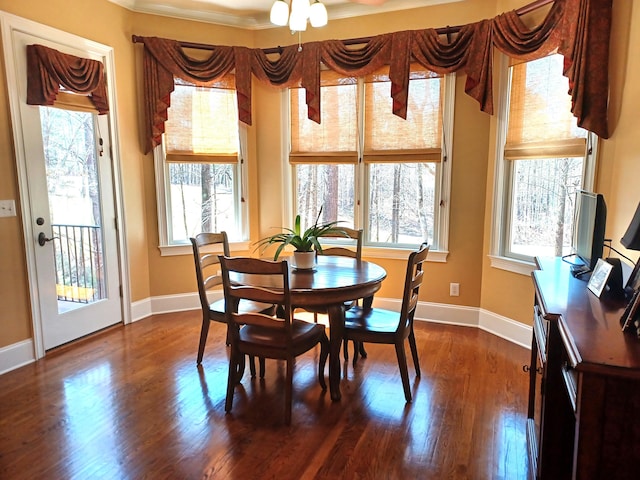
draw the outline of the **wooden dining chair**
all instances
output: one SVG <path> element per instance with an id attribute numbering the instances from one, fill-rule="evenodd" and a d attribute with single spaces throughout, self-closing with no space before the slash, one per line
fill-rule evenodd
<path id="1" fill-rule="evenodd" d="M 408 259 L 401 310 L 397 312 L 378 308 L 353 307 L 345 312 L 345 327 L 344 338 L 361 342 L 388 344 L 395 345 L 396 353 L 406 401 L 411 403 L 412 397 L 409 382 L 407 363 L 404 344 L 407 339 L 410 347 L 416 372 L 416 376 L 420 378 L 420 370 L 413 326 L 413 321 L 418 299 L 418 292 L 423 280 L 423 264 L 428 256 L 429 246 L 424 242 L 417 251 L 411 253 Z M 354 352 L 353 366 L 356 366 L 358 351 Z"/>
<path id="2" fill-rule="evenodd" d="M 297 320 L 293 316 L 289 283 L 289 270 L 287 261 L 278 262 L 254 258 L 233 258 L 220 256 L 221 261 L 228 327 L 231 341 L 231 349 L 225 411 L 231 412 L 235 387 L 240 380 L 237 373 L 246 355 L 286 360 L 285 405 L 285 422 L 288 426 L 291 422 L 291 413 L 294 363 L 295 358 L 320 344 L 318 379 L 322 389 L 326 390 L 324 370 L 330 347 L 324 325 Z M 237 303 L 245 301 L 275 304 L 282 306 L 282 318 L 275 317 L 255 312 L 237 312 Z M 260 276 L 260 286 L 246 277 L 252 275 Z M 235 282 L 230 281 L 232 276 L 237 278 Z"/>
<path id="3" fill-rule="evenodd" d="M 320 237 L 319 241 L 328 238 L 335 238 L 347 240 L 351 240 L 354 248 L 348 248 L 347 246 L 327 244 L 322 244 L 322 251 L 318 254 L 327 255 L 333 255 L 361 259 L 362 255 L 363 229 L 354 229 L 338 226 L 339 232 L 331 232 Z"/>
<path id="4" fill-rule="evenodd" d="M 203 317 L 196 364 L 201 365 L 211 320 L 226 324 L 225 303 L 224 297 L 211 303 L 207 294 L 217 289 L 222 291 L 222 276 L 220 271 L 219 252 L 212 252 L 214 246 L 221 246 L 224 255 L 229 256 L 230 252 L 227 234 L 223 231 L 219 233 L 201 233 L 190 239 L 192 244 L 199 295 Z M 240 312 L 259 312 L 269 315 L 274 314 L 276 307 L 272 304 L 247 301 L 239 303 Z M 255 376 L 255 364 L 252 359 L 250 364 L 252 376 Z M 264 366 L 262 361 L 260 375 L 264 376 Z M 231 343 L 227 333 L 227 344 Z"/>

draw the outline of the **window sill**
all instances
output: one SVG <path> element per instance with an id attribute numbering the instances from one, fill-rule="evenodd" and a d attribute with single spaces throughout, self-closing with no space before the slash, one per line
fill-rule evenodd
<path id="1" fill-rule="evenodd" d="M 505 257 L 489 255 L 491 262 L 492 267 L 504 270 L 523 275 L 530 276 L 533 271 L 536 270 L 536 265 L 532 262 L 521 261 Z"/>
<path id="2" fill-rule="evenodd" d="M 412 249 L 386 248 L 377 247 L 363 247 L 363 251 L 362 253 L 363 257 L 368 258 L 397 259 L 406 260 L 411 252 L 415 251 L 418 248 Z M 447 258 L 449 251 L 442 251 L 430 250 L 426 261 L 440 263 L 446 263 Z"/>
<path id="3" fill-rule="evenodd" d="M 158 247 L 162 257 L 168 256 L 191 255 L 193 254 L 193 250 L 191 244 L 182 244 L 180 245 L 162 245 Z M 248 240 L 244 242 L 232 242 L 229 246 L 232 253 L 243 251 L 242 252 L 250 251 L 252 249 L 251 244 Z M 218 253 L 222 254 L 223 250 L 221 244 L 204 250 L 206 252 Z"/>
<path id="4" fill-rule="evenodd" d="M 363 256 L 367 258 L 399 259 L 406 260 L 408 256 L 415 249 L 380 248 L 382 247 L 363 247 Z M 166 245 L 158 247 L 162 257 L 169 256 L 193 255 L 192 245 L 183 244 L 181 245 Z M 449 251 L 436 251 L 430 250 L 428 255 L 427 262 L 447 263 L 446 262 Z M 244 242 L 238 242 L 230 243 L 230 249 L 232 253 L 239 252 L 253 252 L 252 242 L 246 241 Z M 211 252 L 218 253 L 222 253 L 222 247 L 218 246 L 210 249 Z"/>

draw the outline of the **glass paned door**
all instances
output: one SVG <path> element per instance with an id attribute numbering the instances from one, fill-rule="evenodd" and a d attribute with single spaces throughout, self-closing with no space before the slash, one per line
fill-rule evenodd
<path id="1" fill-rule="evenodd" d="M 55 108 L 41 107 L 40 111 L 52 235 L 50 240 L 46 237 L 38 241 L 51 241 L 53 246 L 56 290 L 58 312 L 63 312 L 105 298 L 106 294 L 101 210 L 97 158 L 101 153 L 100 140 L 96 141 L 94 114 Z"/>
<path id="2" fill-rule="evenodd" d="M 119 275 L 111 158 L 110 160 L 108 117 L 89 112 L 74 111 L 52 107 L 23 106 L 23 129 L 29 132 L 30 141 L 25 145 L 34 230 L 34 244 L 37 274 L 38 296 L 42 318 L 43 341 L 45 349 L 53 348 L 122 321 L 122 308 L 119 290 Z"/>
<path id="3" fill-rule="evenodd" d="M 50 107 L 36 107 L 23 105 L 23 128 L 28 134 L 29 142 L 25 142 L 30 198 L 32 208 L 37 282 L 44 348 L 50 349 L 122 321 L 122 308 L 119 290 L 120 280 L 119 275 L 111 158 L 109 154 L 109 128 L 107 116 Z"/>

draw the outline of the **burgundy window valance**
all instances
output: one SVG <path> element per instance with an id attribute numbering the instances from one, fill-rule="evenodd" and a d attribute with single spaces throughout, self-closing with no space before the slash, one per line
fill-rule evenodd
<path id="1" fill-rule="evenodd" d="M 50 106 L 54 104 L 61 86 L 70 91 L 79 94 L 87 95 L 91 100 L 99 114 L 106 114 L 109 110 L 103 64 L 99 61 L 66 54 L 42 45 L 27 45 L 27 104 Z"/>
<path id="2" fill-rule="evenodd" d="M 173 89 L 174 76 L 200 85 L 206 85 L 233 71 L 235 76 L 240 121 L 251 126 L 251 75 L 262 82 L 280 88 L 298 86 L 305 88 L 309 118 L 320 123 L 320 74 L 321 64 L 344 75 L 364 76 L 388 64 L 394 114 L 406 119 L 410 63 L 417 62 L 428 69 L 440 74 L 455 72 L 466 75 L 465 92 L 478 101 L 482 111 L 493 115 L 493 52 L 495 48 L 516 59 L 527 61 L 542 57 L 556 50 L 564 56 L 564 73 L 569 79 L 569 92 L 572 97 L 572 111 L 578 120 L 578 125 L 605 138 L 609 137 L 607 116 L 608 82 L 608 63 L 612 0 L 556 0 L 541 24 L 529 29 L 514 10 L 490 19 L 462 26 L 453 36 L 442 36 L 434 29 L 404 31 L 372 37 L 360 46 L 353 48 L 338 40 L 305 43 L 300 51 L 297 44 L 282 48 L 274 61 L 261 49 L 225 46 L 207 46 L 211 53 L 206 60 L 195 60 L 185 54 L 178 41 L 144 36 L 144 92 L 147 117 L 147 152 L 160 143 Z"/>

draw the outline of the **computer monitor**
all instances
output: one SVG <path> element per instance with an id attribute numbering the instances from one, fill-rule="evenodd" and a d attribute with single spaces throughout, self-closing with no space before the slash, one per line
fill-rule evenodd
<path id="1" fill-rule="evenodd" d="M 581 275 L 593 270 L 599 258 L 602 258 L 605 240 L 606 208 L 604 197 L 600 194 L 580 190 L 577 192 L 576 199 L 575 215 L 573 229 L 573 252 L 581 261 L 583 265 L 576 265 L 574 269 L 574 275 Z"/>

